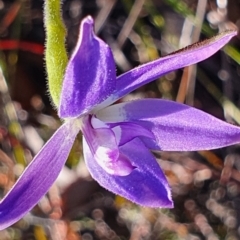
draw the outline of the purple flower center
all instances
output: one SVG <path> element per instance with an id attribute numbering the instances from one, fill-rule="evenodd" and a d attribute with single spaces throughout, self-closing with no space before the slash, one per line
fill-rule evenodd
<path id="1" fill-rule="evenodd" d="M 134 168 L 131 164 L 129 160 L 119 151 L 118 138 L 115 133 L 111 128 L 111 127 L 107 125 L 103 122 L 91 115 L 83 117 L 83 126 L 82 130 L 88 144 L 93 155 L 97 161 L 98 164 L 107 172 L 112 175 L 125 176 L 130 174 Z"/>

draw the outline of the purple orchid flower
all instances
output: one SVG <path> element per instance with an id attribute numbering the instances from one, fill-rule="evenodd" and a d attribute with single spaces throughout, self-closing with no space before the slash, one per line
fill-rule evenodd
<path id="1" fill-rule="evenodd" d="M 169 72 L 198 62 L 205 59 L 216 52 L 230 40 L 237 33 L 231 30 L 209 40 L 196 44 L 172 54 L 136 68 L 120 76 L 116 77 L 113 57 L 109 46 L 96 36 L 93 31 L 93 21 L 92 17 L 86 17 L 82 22 L 80 29 L 80 36 L 75 50 L 68 64 L 63 84 L 58 115 L 66 121 L 56 132 L 32 161 L 10 191 L 0 203 L 0 229 L 6 228 L 18 220 L 33 208 L 54 182 L 66 161 L 77 134 L 82 130 L 83 136 L 83 147 L 86 164 L 93 178 L 97 180 L 103 187 L 140 205 L 152 207 L 173 207 L 170 189 L 165 176 L 155 159 L 150 150 L 192 151 L 197 150 L 218 148 L 240 142 L 240 128 L 221 121 L 197 109 L 171 101 L 155 99 L 143 99 L 111 105 L 113 103 L 135 89 Z"/>

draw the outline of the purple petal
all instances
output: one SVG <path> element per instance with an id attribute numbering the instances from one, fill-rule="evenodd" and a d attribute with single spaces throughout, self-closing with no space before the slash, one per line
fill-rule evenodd
<path id="1" fill-rule="evenodd" d="M 110 103 L 114 102 L 118 99 L 147 83 L 154 80 L 163 75 L 174 70 L 188 66 L 199 62 L 209 57 L 215 53 L 227 43 L 231 38 L 238 33 L 235 31 L 227 31 L 212 38 L 199 43 L 196 43 L 169 55 L 143 65 L 136 68 L 126 73 L 121 75 L 117 78 L 116 95 L 110 97 L 109 100 Z"/>
<path id="2" fill-rule="evenodd" d="M 36 156 L 28 166 L 13 187 L 3 199 L 0 203 L 0 229 L 6 228 L 14 223 L 24 216 L 24 215 L 34 207 L 55 181 L 65 162 L 71 149 L 76 136 L 79 130 L 74 125 L 74 123 L 69 121 L 61 126 L 51 138 L 44 146 L 40 152 Z"/>
<path id="3" fill-rule="evenodd" d="M 135 138 L 140 136 L 144 136 L 148 138 L 153 138 L 154 140 L 154 136 L 152 132 L 145 128 L 137 124 L 131 123 L 127 122 L 129 123 L 119 123 L 115 126 L 112 129 L 112 130 L 115 134 L 117 143 L 119 146 L 123 145 Z"/>
<path id="4" fill-rule="evenodd" d="M 87 166 L 92 176 L 100 185 L 116 194 L 120 195 L 136 203 L 144 206 L 153 207 L 166 207 L 170 208 L 173 207 L 173 202 L 172 204 L 170 189 L 164 174 L 156 161 L 154 157 L 139 139 L 135 138 L 135 139 L 121 147 L 120 148 L 121 153 L 130 160 L 131 164 L 136 167 L 129 175 L 125 176 L 120 176 L 110 175 L 100 167 L 92 155 L 90 150 L 84 138 L 83 141 L 84 155 Z"/>
<path id="5" fill-rule="evenodd" d="M 80 29 L 80 34 L 76 48 L 67 66 L 63 83 L 62 91 L 59 110 L 59 116 L 63 118 L 79 116 L 90 111 L 97 105 L 109 97 L 115 89 L 116 85 L 116 79 L 115 66 L 111 50 L 107 44 L 105 43 L 94 34 L 93 27 L 94 22 L 92 18 L 89 16 L 82 21 Z"/>
<path id="6" fill-rule="evenodd" d="M 240 142 L 240 128 L 222 121 L 208 114 L 196 109 L 183 104 L 165 100 L 151 99 L 144 99 L 130 102 L 117 104 L 106 108 L 98 112 L 97 117 L 101 120 L 108 123 L 113 122 L 131 122 L 136 123 L 149 130 L 154 134 L 156 142 L 149 138 L 141 138 L 150 149 L 154 149 L 168 151 L 187 151 L 204 150 L 224 147 L 230 145 L 235 144 Z"/>
<path id="7" fill-rule="evenodd" d="M 83 124 L 84 126 L 82 130 L 84 136 L 87 142 L 92 154 L 100 166 L 107 172 L 111 174 L 122 176 L 128 175 L 134 168 L 124 156 L 120 155 L 114 132 L 109 128 L 100 128 L 94 129 L 91 124 L 91 120 L 89 116 L 83 118 Z M 94 121 L 96 125 L 96 120 L 94 120 Z"/>

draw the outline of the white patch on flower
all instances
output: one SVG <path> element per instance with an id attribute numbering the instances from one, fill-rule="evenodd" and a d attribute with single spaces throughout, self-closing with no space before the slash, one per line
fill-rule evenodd
<path id="1" fill-rule="evenodd" d="M 134 168 L 128 160 L 124 157 L 119 155 L 119 151 L 114 150 L 116 151 L 110 149 L 103 146 L 99 146 L 96 151 L 95 150 L 94 156 L 100 166 L 108 173 L 112 175 L 125 176 L 130 174 Z"/>
<path id="2" fill-rule="evenodd" d="M 93 116 L 91 119 L 91 124 L 94 129 L 101 128 L 109 128 L 106 124 L 97 118 Z"/>
<path id="3" fill-rule="evenodd" d="M 112 128 L 113 133 L 114 132 L 117 145 L 119 145 L 121 138 L 122 134 L 122 130 L 120 126 L 115 126 L 117 127 Z"/>
<path id="4" fill-rule="evenodd" d="M 118 104 L 107 107 L 103 109 L 96 113 L 96 117 L 105 122 L 118 122 L 123 121 L 127 119 L 127 114 L 123 107 L 122 108 L 123 104 L 121 103 L 122 104 Z"/>
<path id="5" fill-rule="evenodd" d="M 103 109 L 110 105 L 115 101 L 114 98 L 115 100 L 115 95 L 111 95 L 101 103 L 94 107 L 95 108 L 91 111 L 94 115 L 95 114 L 102 109 Z"/>

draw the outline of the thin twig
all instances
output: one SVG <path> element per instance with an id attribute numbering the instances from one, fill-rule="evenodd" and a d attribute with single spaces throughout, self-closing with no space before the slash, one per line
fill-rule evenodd
<path id="1" fill-rule="evenodd" d="M 196 65 L 192 65 L 188 67 L 187 68 L 183 74 L 182 79 L 177 97 L 177 101 L 180 102 L 184 102 L 185 97 L 186 99 L 186 103 L 189 105 L 193 105 L 194 99 L 195 80 L 196 76 Z M 208 0 L 200 0 L 202 1 L 198 1 L 198 7 L 197 5 L 196 15 L 194 23 L 190 24 L 186 24 L 187 26 L 192 28 L 192 30 L 187 30 L 185 29 L 182 34 L 186 36 L 186 32 L 190 33 L 191 34 L 192 31 L 192 37 L 190 36 L 189 37 L 188 45 L 199 40 L 199 38 L 201 31 L 202 26 L 204 19 L 206 9 L 207 1 Z M 189 19 L 186 19 L 187 23 L 189 23 Z"/>
<path id="2" fill-rule="evenodd" d="M 116 0 L 108 0 L 103 2 L 105 3 L 101 5 L 103 5 L 95 20 L 95 30 L 96 34 L 99 33 L 104 25 L 106 20 L 111 12 L 113 8 L 116 3 Z"/>
<path id="3" fill-rule="evenodd" d="M 132 7 L 131 12 L 130 10 L 129 16 L 125 22 L 120 33 L 119 34 L 117 40 L 119 48 L 122 48 L 132 29 L 141 11 L 145 0 L 136 0 Z"/>

